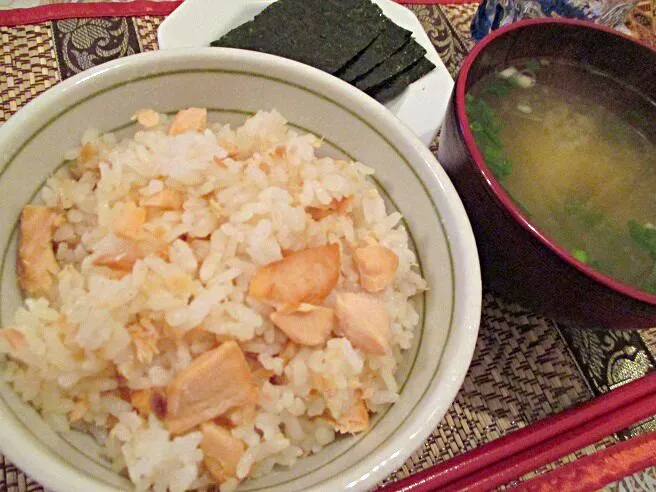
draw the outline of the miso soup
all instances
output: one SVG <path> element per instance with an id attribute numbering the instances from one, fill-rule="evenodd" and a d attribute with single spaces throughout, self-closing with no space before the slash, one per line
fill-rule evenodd
<path id="1" fill-rule="evenodd" d="M 578 259 L 601 272 L 647 292 L 656 293 L 656 103 L 616 80 L 589 67 L 551 59 L 527 59 L 481 78 L 471 89 L 467 97 L 467 111 L 472 132 L 489 168 L 532 223 Z"/>

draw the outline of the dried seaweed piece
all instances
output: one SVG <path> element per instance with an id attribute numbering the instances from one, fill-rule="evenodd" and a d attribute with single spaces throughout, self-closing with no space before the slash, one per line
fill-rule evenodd
<path id="1" fill-rule="evenodd" d="M 428 58 L 423 57 L 408 68 L 383 84 L 372 89 L 367 93 L 380 102 L 385 102 L 390 100 L 404 91 L 409 85 L 427 74 L 436 67 Z"/>
<path id="2" fill-rule="evenodd" d="M 406 30 L 390 21 L 387 21 L 385 27 L 372 43 L 358 56 L 335 75 L 350 83 L 382 63 L 397 51 L 407 42 L 411 35 L 411 31 Z"/>
<path id="3" fill-rule="evenodd" d="M 221 38 L 211 43 L 211 45 L 246 49 L 264 52 L 293 59 L 313 66 L 330 73 L 335 73 L 370 45 L 384 27 L 386 20 L 379 7 L 368 0 L 279 0 L 272 4 L 250 21 L 234 29 Z"/>
<path id="4" fill-rule="evenodd" d="M 355 81 L 355 86 L 364 91 L 365 91 L 382 84 L 412 65 L 424 56 L 426 50 L 413 39 L 411 37 L 406 44 L 398 51 L 378 66 L 359 79 Z"/>

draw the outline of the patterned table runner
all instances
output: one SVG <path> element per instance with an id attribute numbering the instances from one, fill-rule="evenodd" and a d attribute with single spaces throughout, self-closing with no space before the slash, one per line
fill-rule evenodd
<path id="1" fill-rule="evenodd" d="M 533 422 L 582 402 L 640 376 L 656 366 L 656 328 L 637 332 L 583 331 L 533 313 L 490 292 L 484 294 L 481 328 L 472 365 L 459 394 L 442 422 L 420 448 L 394 473 L 382 483 L 388 483 L 450 458 Z M 63 9 L 47 7 L 25 11 L 0 12 L 0 124 L 37 95 L 62 80 L 90 67 L 121 56 L 157 49 L 156 31 L 165 14 L 172 10 L 175 4 L 136 2 L 131 4 L 95 5 L 70 4 Z M 469 23 L 476 8 L 476 4 L 458 3 L 440 5 L 412 0 L 408 6 L 420 20 L 453 77 L 473 43 L 469 35 Z M 0 492 L 39 491 L 44 490 L 0 455 Z M 538 474 L 656 426 L 656 420 L 652 419 L 621 434 L 607 438 L 530 474 L 523 478 Z M 638 484 L 640 479 L 633 477 L 610 486 L 606 490 L 655 490 Z M 645 484 L 654 484 L 656 468 L 643 474 Z"/>

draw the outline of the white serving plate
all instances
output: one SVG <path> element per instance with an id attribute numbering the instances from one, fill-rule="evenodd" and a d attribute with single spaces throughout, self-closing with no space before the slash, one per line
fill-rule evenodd
<path id="1" fill-rule="evenodd" d="M 384 105 L 411 129 L 426 146 L 430 145 L 443 120 L 454 83 L 448 71 L 416 16 L 409 10 L 391 0 L 373 0 L 383 11 L 385 15 L 398 25 L 412 32 L 416 41 L 426 49 L 426 56 L 437 67 L 428 74 L 409 86 L 402 94 Z M 158 41 L 160 49 L 207 46 L 213 41 L 237 26 L 251 19 L 274 0 L 187 0 L 164 20 L 158 30 Z"/>

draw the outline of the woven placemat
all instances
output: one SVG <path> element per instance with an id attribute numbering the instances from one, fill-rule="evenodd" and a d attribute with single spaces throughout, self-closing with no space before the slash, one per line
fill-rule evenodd
<path id="1" fill-rule="evenodd" d="M 395 481 L 586 400 L 640 376 L 656 365 L 656 329 L 635 332 L 585 331 L 549 320 L 487 291 L 484 296 L 480 334 L 472 364 L 461 390 L 442 423 L 401 468 L 387 478 L 383 483 Z M 67 19 L 0 28 L 0 124 L 37 95 L 62 80 L 83 70 L 118 57 L 156 49 L 156 30 L 163 17 L 146 15 L 127 17 L 94 17 Z M 469 23 L 476 8 L 475 4 L 409 6 L 420 20 L 452 75 L 456 74 L 461 62 L 473 44 L 469 34 Z M 0 492 L 39 491 L 44 490 L 0 455 Z M 652 420 L 618 435 L 607 438 L 530 474 L 524 479 L 607 446 L 656 425 Z M 612 486 L 607 490 L 627 490 L 625 482 Z"/>

